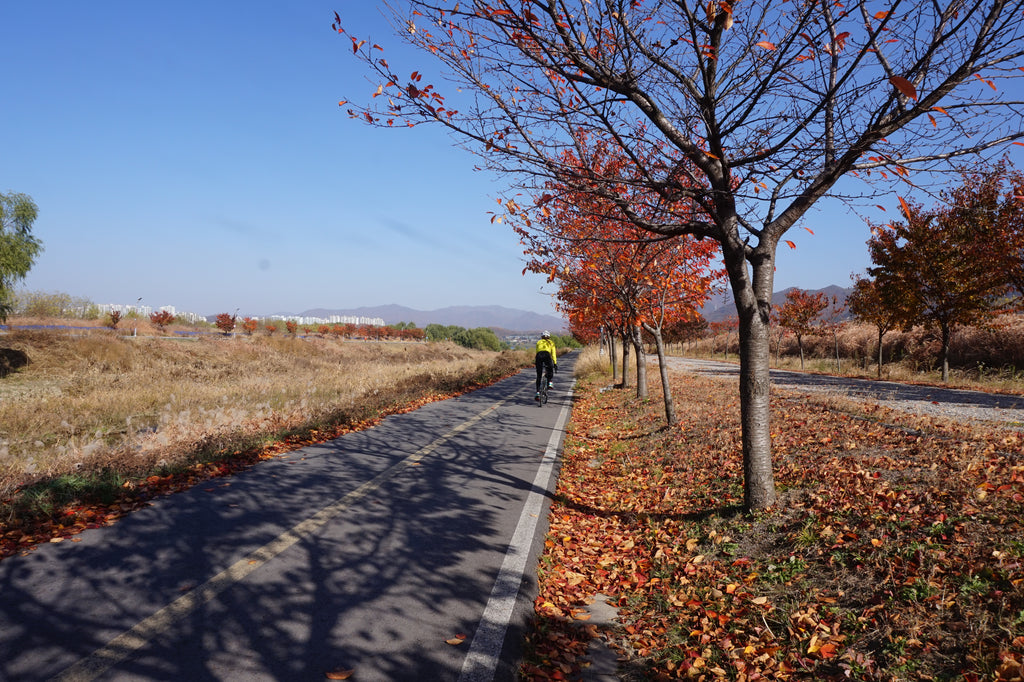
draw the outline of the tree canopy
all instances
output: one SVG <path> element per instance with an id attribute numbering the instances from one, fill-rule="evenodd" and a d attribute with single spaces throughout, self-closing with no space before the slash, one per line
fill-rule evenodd
<path id="1" fill-rule="evenodd" d="M 941 342 L 939 360 L 944 381 L 948 379 L 948 351 L 952 331 L 956 326 L 986 324 L 998 312 L 1009 308 L 1014 302 L 1011 298 L 1022 280 L 1021 248 L 1024 243 L 1024 197 L 1020 193 L 1024 180 L 1003 162 L 989 169 L 963 170 L 961 186 L 942 193 L 941 202 L 928 209 L 913 202 L 901 201 L 903 220 L 873 226 L 868 246 L 873 265 L 867 269 L 877 291 L 876 302 L 885 304 L 904 329 L 919 324 L 939 330 Z"/>
<path id="2" fill-rule="evenodd" d="M 1024 0 L 936 1 L 773 3 L 595 0 L 577 3 L 504 0 L 411 0 L 391 5 L 397 34 L 434 60 L 407 70 L 391 62 L 382 45 L 349 33 L 351 51 L 378 83 L 365 97 L 340 103 L 354 118 L 383 127 L 429 122 L 446 127 L 490 168 L 515 175 L 517 186 L 536 198 L 531 205 L 505 201 L 506 212 L 545 211 L 544 183 L 557 180 L 616 206 L 620 219 L 657 234 L 711 238 L 720 244 L 738 314 L 741 355 L 740 387 L 746 506 L 754 510 L 772 505 L 776 497 L 772 473 L 769 419 L 768 333 L 777 246 L 819 200 L 827 196 L 850 201 L 897 187 L 910 191 L 909 176 L 961 156 L 997 149 L 1024 136 L 1019 102 L 1002 86 L 1017 77 L 1024 48 Z M 586 152 L 593 139 L 613 145 L 630 163 L 617 174 L 597 173 Z M 839 182 L 850 177 L 882 182 L 882 188 Z M 583 163 L 565 161 L 567 149 Z M 334 29 L 347 33 L 338 14 Z"/>
<path id="3" fill-rule="evenodd" d="M 38 215 L 38 207 L 29 195 L 22 193 L 10 192 L 6 194 L 0 193 L 0 321 L 5 320 L 13 308 L 13 290 L 16 283 L 24 278 L 34 264 L 36 256 L 42 251 L 42 243 L 32 235 L 32 227 Z"/>

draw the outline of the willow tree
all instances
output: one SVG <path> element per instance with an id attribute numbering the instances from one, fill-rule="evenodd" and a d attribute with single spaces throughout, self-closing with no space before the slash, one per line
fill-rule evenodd
<path id="1" fill-rule="evenodd" d="M 12 192 L 5 194 L 0 192 L 0 323 L 12 312 L 13 290 L 15 285 L 25 278 L 42 249 L 42 244 L 32 233 L 32 227 L 38 215 L 38 207 L 29 195 L 21 193 Z"/>
<path id="2" fill-rule="evenodd" d="M 720 244 L 740 323 L 741 355 L 740 392 L 746 506 L 754 510 L 776 501 L 769 433 L 769 322 L 777 246 L 817 202 L 828 196 L 855 200 L 890 188 L 870 184 L 924 180 L 914 172 L 934 169 L 950 159 L 1001 147 L 1023 136 L 1019 102 L 1005 95 L 1004 79 L 1017 75 L 1024 45 L 1024 0 L 809 1 L 776 3 L 674 0 L 398 0 L 388 2 L 397 36 L 422 52 L 415 65 L 393 64 L 382 46 L 336 18 L 335 29 L 351 38 L 350 53 L 361 61 L 372 82 L 365 96 L 341 104 L 354 117 L 380 127 L 438 123 L 481 158 L 481 165 L 508 173 L 510 189 L 537 193 L 549 179 L 563 180 L 575 171 L 561 162 L 566 148 L 586 156 L 578 141 L 600 139 L 613 144 L 636 165 L 622 178 L 578 171 L 577 188 L 615 203 L 624 219 L 651 233 L 713 239 Z M 640 181 L 659 204 L 654 210 L 633 205 L 620 188 Z M 676 216 L 660 208 L 677 204 L 683 196 L 702 208 Z M 840 181 L 852 175 L 869 182 L 859 187 Z"/>

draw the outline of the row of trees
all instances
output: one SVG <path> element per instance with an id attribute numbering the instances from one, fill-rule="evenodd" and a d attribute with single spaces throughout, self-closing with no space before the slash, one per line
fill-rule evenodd
<path id="1" fill-rule="evenodd" d="M 901 199 L 901 221 L 871 226 L 872 235 L 868 243 L 872 264 L 865 277 L 858 277 L 848 303 L 854 316 L 877 327 L 879 348 L 879 369 L 882 363 L 881 351 L 883 334 L 892 329 L 909 329 L 917 324 L 937 330 L 941 340 L 939 360 L 943 381 L 948 380 L 950 338 L 956 326 L 988 326 L 997 314 L 1024 308 L 1024 176 L 1005 159 L 991 167 L 962 171 L 960 185 L 942 193 L 940 203 L 930 208 Z"/>
<path id="2" fill-rule="evenodd" d="M 576 208 L 562 215 L 579 226 L 570 238 L 604 243 L 635 239 L 627 227 L 661 238 L 688 236 L 717 243 L 736 307 L 740 345 L 740 395 L 746 507 L 757 510 L 775 503 L 769 419 L 771 299 L 778 246 L 821 199 L 874 203 L 873 196 L 897 186 L 908 192 L 924 186 L 926 173 L 967 154 L 979 154 L 1024 137 L 1018 98 L 1002 88 L 1024 60 L 1024 0 L 935 1 L 774 3 L 708 3 L 601 0 L 586 3 L 429 0 L 390 3 L 397 37 L 420 51 L 416 67 L 404 70 L 380 44 L 351 34 L 348 49 L 375 82 L 364 97 L 341 103 L 355 119 L 384 128 L 434 124 L 443 126 L 475 153 L 475 161 L 506 176 L 516 199 L 503 204 L 526 231 L 550 231 L 553 200 L 574 194 Z M 574 332 L 596 334 L 604 319 L 574 305 Z M 656 268 L 648 271 L 673 300 L 678 285 Z M 334 30 L 346 35 L 340 16 L 335 15 Z"/>
<path id="3" fill-rule="evenodd" d="M 308 336 L 315 335 L 322 337 L 330 336 L 336 338 L 373 340 L 377 341 L 390 340 L 421 341 L 427 338 L 424 330 L 417 329 L 414 324 L 399 323 L 394 326 L 379 326 L 366 324 L 358 325 L 353 323 L 337 324 L 299 325 L 295 320 L 273 321 L 264 321 L 251 317 L 243 317 L 239 325 L 237 315 L 221 313 L 215 317 L 215 325 L 223 334 L 231 334 L 240 326 L 245 335 L 251 336 L 261 330 L 268 335 L 272 336 L 280 330 L 279 324 L 283 324 L 283 332 L 294 337 L 301 333 Z"/>
<path id="4" fill-rule="evenodd" d="M 772 311 L 778 349 L 782 332 L 795 334 L 803 367 L 803 336 L 830 333 L 836 342 L 836 361 L 840 359 L 836 334 L 841 326 L 847 305 L 853 317 L 875 327 L 877 333 L 878 371 L 881 377 L 883 340 L 886 332 L 920 326 L 937 333 L 940 341 L 938 361 L 943 381 L 948 381 L 950 340 L 956 328 L 968 326 L 986 328 L 1001 314 L 1024 309 L 1024 175 L 1005 158 L 991 166 L 960 170 L 961 184 L 940 194 L 938 203 L 930 207 L 900 199 L 900 212 L 903 220 L 871 225 L 871 236 L 867 243 L 872 264 L 865 275 L 856 275 L 853 289 L 844 306 L 822 293 L 813 294 L 799 290 L 788 291 L 786 303 Z"/>

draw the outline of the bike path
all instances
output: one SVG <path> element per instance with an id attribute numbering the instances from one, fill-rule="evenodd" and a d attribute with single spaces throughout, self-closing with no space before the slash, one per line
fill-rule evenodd
<path id="1" fill-rule="evenodd" d="M 546 407 L 535 404 L 532 368 L 489 387 L 389 418 L 373 428 L 289 453 L 229 478 L 217 479 L 160 500 L 109 527 L 82 532 L 74 542 L 44 545 L 27 555 L 0 560 L 0 680 L 322 680 L 329 671 L 353 670 L 352 680 L 512 680 L 523 627 L 536 593 L 535 568 L 571 397 L 568 381 L 557 380 Z"/>

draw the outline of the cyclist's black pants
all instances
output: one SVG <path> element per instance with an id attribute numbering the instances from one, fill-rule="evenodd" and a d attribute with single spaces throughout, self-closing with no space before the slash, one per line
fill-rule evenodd
<path id="1" fill-rule="evenodd" d="M 549 384 L 552 380 L 554 367 L 550 354 L 544 350 L 536 354 L 535 361 L 537 373 L 536 386 L 536 390 L 540 392 L 541 383 L 543 377 Z"/>

